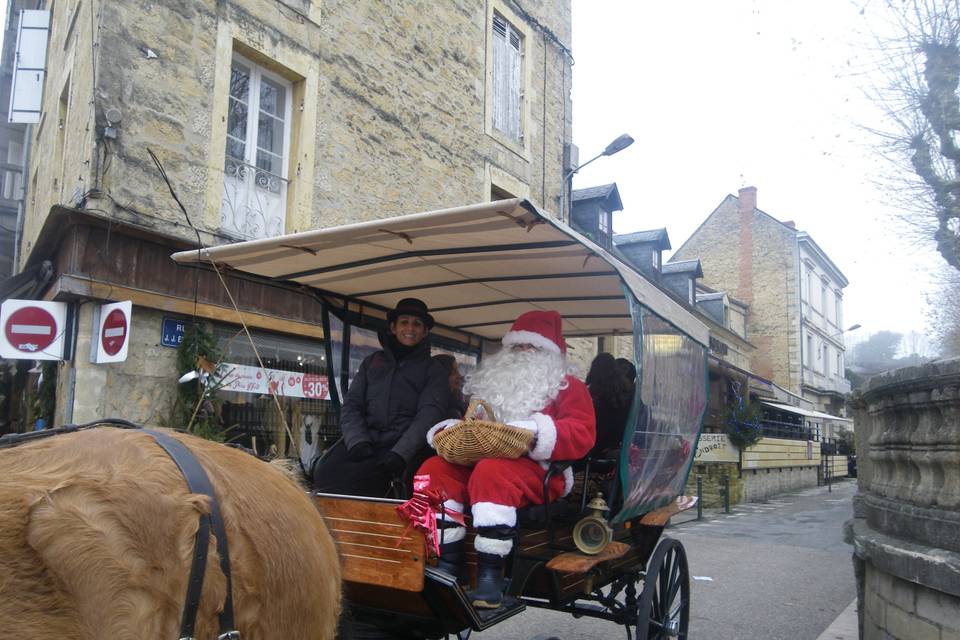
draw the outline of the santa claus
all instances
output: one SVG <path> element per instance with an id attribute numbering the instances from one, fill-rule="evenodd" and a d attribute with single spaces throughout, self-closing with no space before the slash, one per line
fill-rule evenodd
<path id="1" fill-rule="evenodd" d="M 562 331 L 561 315 L 555 311 L 531 311 L 520 316 L 502 340 L 503 348 L 496 354 L 485 359 L 477 371 L 466 378 L 464 392 L 486 401 L 492 408 L 498 421 L 533 431 L 535 437 L 526 455 L 516 459 L 487 458 L 470 467 L 457 465 L 435 456 L 425 462 L 417 473 L 429 475 L 432 487 L 441 489 L 448 498 L 444 505 L 448 513 L 438 523 L 440 534 L 440 569 L 461 577 L 465 554 L 465 529 L 457 523 L 457 516 L 469 506 L 477 536 L 474 543 L 478 559 L 478 587 L 469 594 L 476 608 L 498 608 L 502 601 L 503 569 L 506 556 L 511 552 L 516 534 L 517 508 L 543 503 L 543 480 L 551 460 L 577 460 L 588 454 L 595 442 L 595 417 L 592 401 L 586 386 L 570 373 Z M 551 501 L 569 493 L 574 481 L 569 467 L 561 476 L 552 476 L 548 489 Z M 458 421 L 448 420 L 437 424 L 428 434 L 427 439 L 432 447 L 435 434 Z"/>

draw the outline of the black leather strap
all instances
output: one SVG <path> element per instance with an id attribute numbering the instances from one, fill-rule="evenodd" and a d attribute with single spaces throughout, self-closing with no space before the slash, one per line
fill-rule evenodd
<path id="1" fill-rule="evenodd" d="M 180 638 L 192 638 L 203 584 L 211 527 L 217 539 L 221 570 L 225 574 L 227 590 L 225 603 L 219 617 L 220 638 L 240 638 L 234 628 L 231 575 L 226 531 L 214 490 L 208 476 L 191 452 L 180 442 L 168 434 L 150 429 L 141 430 L 151 435 L 172 459 L 180 470 L 191 492 L 209 496 L 211 500 L 210 514 L 201 514 L 195 542 L 193 559 L 182 616 Z"/>

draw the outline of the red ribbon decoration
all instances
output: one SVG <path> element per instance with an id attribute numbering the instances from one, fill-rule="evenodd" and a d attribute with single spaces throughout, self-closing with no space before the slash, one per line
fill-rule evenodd
<path id="1" fill-rule="evenodd" d="M 410 529 L 419 530 L 424 534 L 428 549 L 433 551 L 434 555 L 439 556 L 439 538 L 437 534 L 436 513 L 443 513 L 447 517 L 464 527 L 463 514 L 457 512 L 443 509 L 443 504 L 447 498 L 442 489 L 430 487 L 430 475 L 416 475 L 413 480 L 413 497 L 397 507 L 397 514 L 409 523 L 397 543 L 397 548 L 405 540 Z"/>

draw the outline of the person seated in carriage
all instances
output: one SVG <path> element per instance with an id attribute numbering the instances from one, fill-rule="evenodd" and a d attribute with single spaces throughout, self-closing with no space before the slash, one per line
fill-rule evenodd
<path id="1" fill-rule="evenodd" d="M 469 506 L 476 534 L 474 545 L 478 560 L 477 588 L 469 594 L 474 606 L 480 608 L 498 608 L 502 603 L 504 560 L 512 550 L 517 533 L 517 509 L 543 503 L 543 480 L 551 462 L 574 460 L 584 457 L 594 445 L 596 431 L 593 404 L 586 385 L 570 373 L 560 314 L 555 311 L 532 311 L 519 316 L 502 340 L 503 349 L 484 359 L 478 369 L 467 377 L 464 391 L 488 402 L 498 422 L 534 432 L 534 436 L 527 454 L 517 458 L 484 458 L 471 467 L 454 464 L 438 456 L 430 457 L 420 468 L 417 475 L 429 475 L 431 488 L 442 490 L 446 498 L 444 511 L 462 514 Z M 445 513 L 438 523 L 440 539 L 440 569 L 459 577 L 465 560 L 465 528 L 457 524 L 458 518 Z M 568 467 L 563 474 L 552 476 L 548 488 L 550 501 L 570 493 L 573 485 L 573 472 Z M 446 420 L 435 425 L 426 436 L 432 447 L 439 432 L 458 422 Z"/>
<path id="2" fill-rule="evenodd" d="M 344 399 L 341 414 L 342 439 L 317 462 L 313 475 L 314 487 L 319 492 L 378 497 L 388 496 L 392 483 L 410 463 L 423 459 L 425 435 L 429 429 L 446 415 L 448 404 L 448 371 L 431 357 L 429 333 L 435 323 L 425 303 L 417 298 L 405 298 L 387 313 L 389 331 L 379 334 L 382 349 L 364 359 Z"/>
<path id="3" fill-rule="evenodd" d="M 468 404 L 468 400 L 462 392 L 463 376 L 460 371 L 459 364 L 453 355 L 446 353 L 442 353 L 432 357 L 435 361 L 440 363 L 448 373 L 449 397 L 447 411 L 444 417 L 449 418 L 462 418 L 465 414 Z"/>
<path id="4" fill-rule="evenodd" d="M 622 439 L 634 396 L 634 376 L 628 379 L 622 365 L 610 353 L 600 353 L 593 360 L 585 380 L 592 398 L 595 411 L 597 436 L 595 445 L 591 453 L 592 458 L 609 459 L 618 457 Z"/>

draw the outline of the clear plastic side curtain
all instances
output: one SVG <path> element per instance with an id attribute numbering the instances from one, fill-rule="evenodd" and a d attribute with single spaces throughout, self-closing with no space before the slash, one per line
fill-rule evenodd
<path id="1" fill-rule="evenodd" d="M 322 323 L 325 339 L 325 348 L 327 361 L 330 365 L 328 370 L 330 378 L 330 395 L 335 409 L 338 414 L 346 391 L 341 385 L 342 363 L 344 348 L 344 338 L 348 339 L 344 332 L 345 327 L 342 321 L 336 316 L 330 313 L 328 308 L 325 304 L 322 309 Z"/>
<path id="2" fill-rule="evenodd" d="M 622 522 L 667 504 L 683 493 L 695 454 L 707 403 L 707 351 L 705 347 L 641 305 L 631 293 L 627 292 L 632 320 L 634 360 L 638 370 L 637 387 L 621 453 L 620 466 L 624 501 L 613 522 Z"/>

